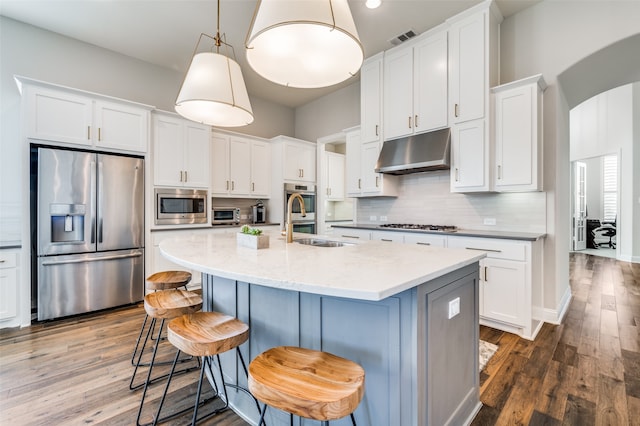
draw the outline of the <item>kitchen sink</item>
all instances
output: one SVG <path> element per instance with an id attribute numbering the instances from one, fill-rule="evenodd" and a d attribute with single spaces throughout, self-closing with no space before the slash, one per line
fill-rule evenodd
<path id="1" fill-rule="evenodd" d="M 355 245 L 352 243 L 337 241 L 315 238 L 303 238 L 299 239 L 295 239 L 294 242 L 305 245 L 315 246 L 316 247 L 340 247 L 344 246 Z"/>

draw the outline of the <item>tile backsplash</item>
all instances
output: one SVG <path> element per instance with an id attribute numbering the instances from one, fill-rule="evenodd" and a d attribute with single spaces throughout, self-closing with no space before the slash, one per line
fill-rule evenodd
<path id="1" fill-rule="evenodd" d="M 357 223 L 406 223 L 452 225 L 466 229 L 546 233 L 546 192 L 508 193 L 488 193 L 468 194 L 450 193 L 449 171 L 412 174 L 401 177 L 398 198 L 359 198 L 357 206 Z M 495 225 L 484 225 L 485 219 L 495 219 Z M 386 216 L 386 222 L 380 219 Z"/>

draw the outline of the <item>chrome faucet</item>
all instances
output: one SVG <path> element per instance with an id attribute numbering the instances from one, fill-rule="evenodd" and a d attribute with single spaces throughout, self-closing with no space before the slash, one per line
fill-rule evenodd
<path id="1" fill-rule="evenodd" d="M 286 237 L 287 244 L 293 242 L 293 236 L 292 213 L 293 203 L 295 199 L 298 199 L 300 205 L 302 218 L 306 216 L 304 200 L 300 193 L 292 193 L 288 200 L 287 207 Z"/>

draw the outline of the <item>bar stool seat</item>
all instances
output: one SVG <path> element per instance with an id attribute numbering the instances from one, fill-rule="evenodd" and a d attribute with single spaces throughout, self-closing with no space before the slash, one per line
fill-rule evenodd
<path id="1" fill-rule="evenodd" d="M 355 426 L 355 419 L 353 414 L 364 394 L 364 369 L 356 363 L 329 353 L 297 347 L 279 346 L 268 350 L 260 354 L 249 364 L 248 389 L 257 399 L 265 404 L 259 424 L 263 421 L 267 405 L 301 417 L 327 422 L 350 415 Z"/>
<path id="2" fill-rule="evenodd" d="M 168 271 L 160 271 L 149 276 L 146 280 L 146 288 L 147 292 L 154 291 L 176 289 L 182 287 L 187 291 L 187 286 L 192 278 L 192 273 L 185 271 L 178 271 L 170 270 Z M 131 359 L 131 364 L 135 366 L 135 365 L 140 363 L 140 357 L 142 356 L 142 352 L 138 353 L 138 351 L 143 334 L 149 318 L 148 314 L 146 314 L 139 332 Z M 148 334 L 153 334 L 153 331 L 149 328 Z M 136 355 L 138 355 L 138 362 L 135 361 Z"/>
<path id="3" fill-rule="evenodd" d="M 149 276 L 146 280 L 146 288 L 148 291 L 155 290 L 163 290 L 176 289 L 184 286 L 185 288 L 192 278 L 192 273 L 185 271 L 177 271 L 172 270 L 168 271 L 163 271 L 157 272 Z"/>
<path id="4" fill-rule="evenodd" d="M 130 383 L 130 390 L 136 390 L 144 385 L 145 391 L 148 384 L 164 376 L 152 379 L 151 374 L 159 345 L 161 341 L 161 337 L 164 326 L 166 320 L 176 318 L 186 314 L 198 311 L 202 308 L 203 300 L 199 294 L 187 290 L 178 289 L 158 291 L 147 294 L 144 299 L 144 307 L 147 314 L 152 319 L 144 342 L 140 351 Z M 149 340 L 155 340 L 151 361 L 146 364 L 141 362 L 142 355 Z M 135 386 L 134 383 L 139 366 L 148 365 L 149 368 L 146 381 Z M 155 327 L 158 319 L 162 320 L 155 339 L 152 337 L 152 331 Z"/>
<path id="5" fill-rule="evenodd" d="M 163 420 L 160 415 L 173 375 L 176 363 L 182 352 L 189 355 L 202 357 L 201 369 L 193 411 L 192 426 L 199 420 L 197 416 L 205 370 L 208 366 L 215 392 L 214 398 L 221 395 L 212 370 L 210 357 L 216 356 L 222 383 L 225 404 L 204 417 L 208 417 L 227 409 L 229 400 L 225 387 L 230 386 L 248 393 L 248 390 L 235 385 L 225 383 L 219 355 L 235 348 L 246 374 L 246 365 L 238 347 L 249 339 L 249 328 L 247 324 L 231 316 L 216 312 L 197 312 L 191 314 L 187 314 L 170 321 L 167 327 L 167 338 L 177 349 L 175 360 L 156 414 L 153 424 Z M 256 400 L 256 405 L 259 411 L 259 406 Z"/>

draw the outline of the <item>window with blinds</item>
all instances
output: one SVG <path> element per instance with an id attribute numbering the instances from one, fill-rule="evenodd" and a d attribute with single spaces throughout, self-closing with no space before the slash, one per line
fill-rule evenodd
<path id="1" fill-rule="evenodd" d="M 617 155 L 603 156 L 603 222 L 613 222 L 616 220 L 617 210 L 618 186 Z"/>

